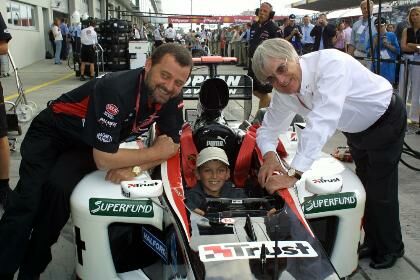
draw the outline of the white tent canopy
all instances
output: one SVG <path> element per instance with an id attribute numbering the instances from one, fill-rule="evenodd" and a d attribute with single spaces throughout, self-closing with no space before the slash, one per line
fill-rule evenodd
<path id="1" fill-rule="evenodd" d="M 295 8 L 283 8 L 281 9 L 276 11 L 275 15 L 278 16 L 288 16 L 291 14 L 293 14 L 297 16 L 298 17 L 302 17 L 306 15 L 311 15 L 320 13 L 319 12 L 319 11 L 303 9 Z"/>
<path id="2" fill-rule="evenodd" d="M 348 17 L 361 16 L 362 14 L 360 7 L 356 7 L 358 8 L 344 9 L 333 11 L 327 14 L 327 18 L 329 19 L 344 18 Z M 382 4 L 381 13 L 387 12 L 391 12 L 393 10 L 392 9 L 391 5 L 387 4 Z M 379 9 L 379 5 L 374 5 L 373 10 L 373 14 L 377 14 Z"/>

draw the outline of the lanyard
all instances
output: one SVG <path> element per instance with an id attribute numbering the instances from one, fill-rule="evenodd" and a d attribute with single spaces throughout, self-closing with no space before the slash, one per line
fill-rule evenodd
<path id="1" fill-rule="evenodd" d="M 162 107 L 161 104 L 157 104 L 153 105 L 153 108 L 154 112 L 139 125 L 137 125 L 137 121 L 140 114 L 139 115 L 140 109 L 141 93 L 141 89 L 143 78 L 143 73 L 140 74 L 137 91 L 138 92 L 136 102 L 136 110 L 135 119 L 133 123 L 132 130 L 133 133 L 138 133 L 141 128 L 146 125 L 153 121 L 156 117 L 157 114 Z"/>
<path id="2" fill-rule="evenodd" d="M 298 95 L 296 95 L 297 98 L 301 105 L 310 111 L 312 110 L 300 99 Z"/>
<path id="3" fill-rule="evenodd" d="M 140 106 L 141 88 L 143 77 L 143 71 L 140 75 L 138 84 L 137 91 L 136 107 L 135 111 L 136 110 L 135 118 L 133 123 L 132 132 L 136 133 L 137 131 L 138 133 L 137 121 L 139 113 Z"/>

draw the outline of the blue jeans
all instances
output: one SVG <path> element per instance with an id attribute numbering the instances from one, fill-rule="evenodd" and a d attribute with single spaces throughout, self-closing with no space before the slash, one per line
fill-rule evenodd
<path id="1" fill-rule="evenodd" d="M 55 51 L 55 61 L 54 59 L 55 64 L 57 64 L 61 63 L 60 58 L 61 51 L 62 45 L 62 40 L 56 40 L 54 41 L 55 43 L 56 48 Z"/>

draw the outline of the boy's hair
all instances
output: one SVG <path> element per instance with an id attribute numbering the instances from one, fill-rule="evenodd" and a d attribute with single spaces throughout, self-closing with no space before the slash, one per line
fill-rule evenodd
<path id="1" fill-rule="evenodd" d="M 204 164 L 205 163 L 212 160 L 218 160 L 229 166 L 229 163 L 228 158 L 224 150 L 220 148 L 216 147 L 207 147 L 203 149 L 202 149 L 198 155 L 196 163 L 196 167 L 198 168 Z"/>

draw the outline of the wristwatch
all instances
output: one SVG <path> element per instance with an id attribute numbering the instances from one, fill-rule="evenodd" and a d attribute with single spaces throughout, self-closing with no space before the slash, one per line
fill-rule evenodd
<path id="1" fill-rule="evenodd" d="M 132 172 L 136 175 L 134 176 L 139 176 L 139 175 L 142 171 L 141 167 L 139 166 L 135 166 L 132 168 Z"/>
<path id="2" fill-rule="evenodd" d="M 287 171 L 287 175 L 291 177 L 294 177 L 299 180 L 301 179 L 301 175 L 299 173 L 298 174 L 294 168 L 289 168 Z"/>

